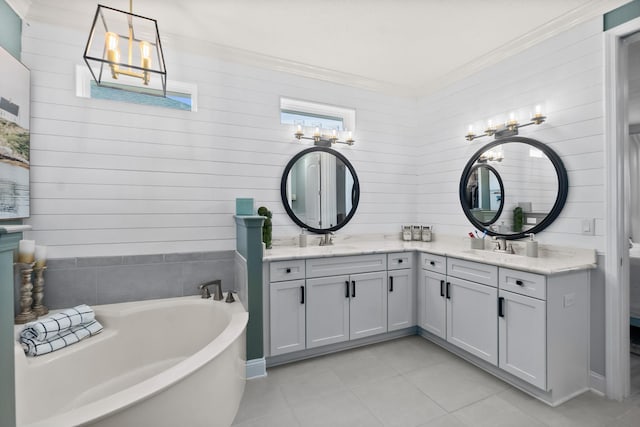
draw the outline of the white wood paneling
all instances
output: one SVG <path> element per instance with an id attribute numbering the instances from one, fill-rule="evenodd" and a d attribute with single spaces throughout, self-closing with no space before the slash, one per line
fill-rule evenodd
<path id="1" fill-rule="evenodd" d="M 491 139 L 483 138 L 469 143 L 464 138 L 468 124 L 480 129 L 488 118 L 495 122 L 506 119 L 510 111 L 516 111 L 522 122 L 537 104 L 541 104 L 548 118 L 546 123 L 521 129 L 519 135 L 539 139 L 558 153 L 568 171 L 570 188 L 566 205 L 558 220 L 538 237 L 545 243 L 570 245 L 603 249 L 604 189 L 603 82 L 603 52 L 601 19 L 594 19 L 539 44 L 498 64 L 481 71 L 429 97 L 418 101 L 418 120 L 426 123 L 420 148 L 420 195 L 417 207 L 419 222 L 433 224 L 437 232 L 464 235 L 469 231 L 469 224 L 462 212 L 458 198 L 458 188 L 461 172 L 469 157 Z M 580 220 L 586 217 L 596 218 L 596 236 L 584 236 L 580 235 Z"/>
<path id="2" fill-rule="evenodd" d="M 70 29 L 32 21 L 23 30 L 23 61 L 32 71 L 32 216 L 27 222 L 34 227 L 28 236 L 49 247 L 51 257 L 203 251 L 235 249 L 233 216 L 236 197 L 254 197 L 256 207 L 266 205 L 273 213 L 274 237 L 290 236 L 300 232 L 282 209 L 279 191 L 280 177 L 289 158 L 309 145 L 294 140 L 290 127 L 279 124 L 279 98 L 283 96 L 350 107 L 356 109 L 356 144 L 352 147 L 335 147 L 353 163 L 361 181 L 362 203 L 344 233 L 395 232 L 400 224 L 416 222 L 414 202 L 418 187 L 418 162 L 414 148 L 416 101 L 229 62 L 203 54 L 199 56 L 183 52 L 175 42 L 167 44 L 165 54 L 171 79 L 198 84 L 199 105 L 196 113 L 75 97 L 75 65 L 80 64 L 86 34 Z"/>
<path id="3" fill-rule="evenodd" d="M 298 231 L 281 206 L 279 191 L 280 176 L 289 158 L 308 145 L 294 141 L 290 128 L 279 124 L 279 98 L 283 96 L 355 108 L 357 127 L 354 147 L 336 147 L 354 164 L 361 182 L 361 203 L 351 223 L 341 233 L 396 232 L 402 223 L 432 223 L 437 233 L 466 235 L 469 225 L 460 208 L 458 187 L 461 171 L 468 158 L 489 139 L 466 142 L 463 137 L 469 123 L 481 124 L 490 118 L 495 121 L 515 110 L 522 119 L 539 103 L 550 119 L 542 125 L 521 129 L 521 135 L 540 139 L 559 153 L 569 173 L 569 199 L 558 221 L 539 237 L 542 242 L 603 248 L 604 196 L 603 178 L 602 41 L 601 22 L 596 19 L 552 38 L 418 101 L 224 61 L 210 56 L 183 52 L 177 44 L 167 44 L 167 67 L 173 79 L 193 82 L 199 86 L 199 111 L 195 113 L 75 97 L 74 75 L 86 35 L 71 29 L 31 21 L 23 33 L 23 60 L 32 71 L 32 218 L 28 221 L 35 229 L 27 235 L 51 247 L 51 257 L 97 255 L 148 253 L 155 244 L 130 238 L 134 229 L 145 235 L 186 228 L 214 230 L 195 241 L 186 234 L 171 244 L 179 251 L 192 251 L 210 244 L 209 248 L 234 249 L 234 241 L 229 238 L 236 197 L 253 197 L 257 206 L 266 205 L 273 213 L 274 237 L 294 236 Z M 596 236 L 580 236 L 580 220 L 587 215 L 596 219 Z M 110 236 L 100 241 L 99 233 Z"/>

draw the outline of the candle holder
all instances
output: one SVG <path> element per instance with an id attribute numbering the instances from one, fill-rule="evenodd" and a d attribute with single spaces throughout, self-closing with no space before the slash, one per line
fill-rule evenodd
<path id="1" fill-rule="evenodd" d="M 32 294 L 33 287 L 32 280 L 33 267 L 35 263 L 17 263 L 16 264 L 20 270 L 21 277 L 20 294 L 20 308 L 21 310 L 19 314 L 15 316 L 15 324 L 23 324 L 36 319 L 37 317 L 36 313 L 32 310 L 31 306 L 33 301 Z"/>
<path id="2" fill-rule="evenodd" d="M 34 313 L 38 316 L 42 316 L 48 314 L 49 310 L 42 302 L 44 297 L 44 281 L 43 272 L 47 269 L 46 265 L 40 266 L 36 265 L 33 269 L 35 274 L 35 282 L 33 288 L 33 305 L 32 309 Z"/>

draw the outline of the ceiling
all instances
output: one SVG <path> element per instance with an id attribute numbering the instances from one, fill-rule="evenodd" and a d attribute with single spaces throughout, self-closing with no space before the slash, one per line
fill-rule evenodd
<path id="1" fill-rule="evenodd" d="M 276 68 L 370 88 L 409 94 L 426 94 L 569 28 L 624 4 L 627 0 L 324 0 L 136 0 L 132 3 L 134 13 L 157 19 L 167 58 L 171 55 L 171 47 L 184 46 L 183 40 L 194 39 L 210 43 L 213 51 L 233 52 L 235 58 L 272 65 Z M 91 0 L 7 0 L 24 19 L 48 22 L 88 30 L 98 2 Z M 103 0 L 99 3 L 123 10 L 129 10 L 128 0 Z"/>

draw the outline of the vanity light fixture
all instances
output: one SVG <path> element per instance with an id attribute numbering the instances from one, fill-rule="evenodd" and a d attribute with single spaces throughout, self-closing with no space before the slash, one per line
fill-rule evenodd
<path id="1" fill-rule="evenodd" d="M 101 5 L 98 5 L 83 56 L 86 63 L 94 79 L 98 85 L 104 85 L 107 81 L 103 79 L 103 73 L 110 74 L 111 78 L 116 80 L 125 75 L 123 82 L 141 83 L 145 86 L 149 85 L 152 74 L 159 76 L 164 97 L 166 94 L 166 71 L 163 52 L 156 20 L 133 14 L 132 7 L 133 0 L 129 1 L 130 8 L 128 12 Z M 92 68 L 93 63 L 96 69 Z"/>
<path id="2" fill-rule="evenodd" d="M 480 163 L 497 162 L 501 162 L 504 158 L 504 152 L 500 149 L 490 149 L 479 156 L 477 162 Z"/>
<path id="3" fill-rule="evenodd" d="M 352 131 L 345 131 L 346 134 L 345 141 L 340 141 L 339 139 L 337 130 L 333 129 L 331 135 L 322 134 L 320 127 L 315 127 L 313 134 L 313 136 L 304 136 L 304 130 L 302 125 L 297 125 L 294 135 L 298 140 L 305 139 L 314 141 L 314 145 L 318 146 L 329 147 L 336 143 L 351 145 L 355 142 Z"/>
<path id="4" fill-rule="evenodd" d="M 464 138 L 469 141 L 486 136 L 494 136 L 496 139 L 511 136 L 518 135 L 518 128 L 529 126 L 534 124 L 538 125 L 544 122 L 548 118 L 541 113 L 541 108 L 538 104 L 535 108 L 535 112 L 531 117 L 529 122 L 522 124 L 518 123 L 515 113 L 510 113 L 509 118 L 504 124 L 496 125 L 493 124 L 492 120 L 488 120 L 487 127 L 482 134 L 478 135 L 474 132 L 472 125 L 469 125 L 468 131 Z"/>

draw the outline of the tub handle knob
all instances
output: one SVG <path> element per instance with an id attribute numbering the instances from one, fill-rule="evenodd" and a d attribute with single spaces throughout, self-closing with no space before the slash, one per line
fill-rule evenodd
<path id="1" fill-rule="evenodd" d="M 207 286 L 202 286 L 202 285 L 199 287 L 201 291 L 201 297 L 202 299 L 206 299 L 211 298 L 211 295 L 209 290 Z"/>
<path id="2" fill-rule="evenodd" d="M 225 302 L 227 303 L 231 303 L 235 302 L 235 299 L 231 290 L 227 294 L 227 296 Z"/>

